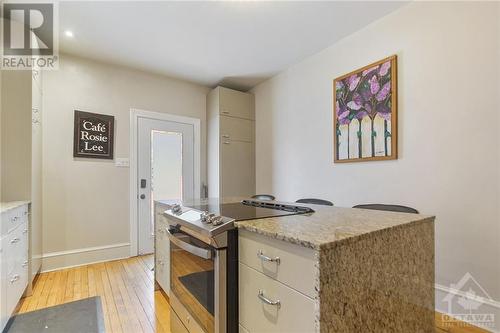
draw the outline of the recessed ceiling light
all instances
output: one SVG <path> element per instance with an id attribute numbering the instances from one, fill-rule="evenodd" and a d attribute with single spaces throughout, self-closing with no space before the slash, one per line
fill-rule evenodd
<path id="1" fill-rule="evenodd" d="M 66 30 L 64 34 L 65 34 L 66 37 L 70 37 L 70 38 L 74 37 L 74 35 L 72 31 L 68 30 Z"/>

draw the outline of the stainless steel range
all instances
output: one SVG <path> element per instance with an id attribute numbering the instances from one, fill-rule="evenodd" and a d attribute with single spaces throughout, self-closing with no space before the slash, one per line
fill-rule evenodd
<path id="1" fill-rule="evenodd" d="M 217 200 L 203 203 L 179 205 L 174 205 L 164 213 L 170 225 L 169 233 L 170 245 L 170 278 L 171 329 L 173 333 L 182 332 L 199 333 L 197 332 L 214 333 L 238 332 L 238 244 L 237 231 L 234 226 L 235 221 L 299 214 L 313 213 L 312 209 L 306 207 L 267 201 L 247 200 L 231 203 L 221 203 Z"/>

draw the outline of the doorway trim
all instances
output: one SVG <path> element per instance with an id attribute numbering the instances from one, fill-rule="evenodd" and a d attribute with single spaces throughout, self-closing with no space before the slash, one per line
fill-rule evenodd
<path id="1" fill-rule="evenodd" d="M 195 199 L 200 197 L 201 191 L 201 123 L 200 119 L 189 117 L 170 114 L 166 113 L 149 111 L 135 108 L 130 108 L 130 131 L 129 162 L 129 190 L 130 188 L 129 205 L 130 245 L 130 256 L 138 256 L 138 216 L 137 203 L 138 193 L 137 184 L 138 162 L 138 135 L 137 127 L 139 118 L 143 118 L 181 123 L 193 125 L 194 129 L 194 193 Z"/>

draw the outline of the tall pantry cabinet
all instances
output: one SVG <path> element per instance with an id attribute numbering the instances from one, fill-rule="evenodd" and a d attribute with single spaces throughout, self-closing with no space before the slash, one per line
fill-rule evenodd
<path id="1" fill-rule="evenodd" d="M 41 268 L 42 252 L 42 119 L 42 72 L 38 67 L 31 70 L 3 70 L 0 77 L 1 83 L 0 125 L 1 129 L 0 171 L 1 169 L 0 196 L 0 202 L 25 201 L 30 201 L 28 216 L 28 242 L 29 258 L 27 294 L 31 293 L 32 283 L 34 278 Z"/>
<path id="2" fill-rule="evenodd" d="M 207 129 L 208 137 L 207 142 L 208 198 L 214 198 L 247 197 L 255 194 L 255 124 L 254 95 L 218 86 L 207 95 Z"/>

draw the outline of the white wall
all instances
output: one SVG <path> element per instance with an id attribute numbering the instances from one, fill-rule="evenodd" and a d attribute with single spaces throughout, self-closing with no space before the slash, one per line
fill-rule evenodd
<path id="1" fill-rule="evenodd" d="M 1 178 L 0 195 L 2 201 L 31 200 L 31 165 L 32 159 L 31 152 L 32 146 L 31 119 L 32 95 L 31 83 L 32 77 L 30 71 L 20 71 L 4 70 L 2 76 L 2 86 L 0 99 L 2 123 L 0 131 L 2 156 L 0 158 L 1 170 L 0 180 Z"/>
<path id="2" fill-rule="evenodd" d="M 281 200 L 295 200 L 302 197 L 315 197 L 329 199 L 339 206 L 350 206 L 361 203 L 390 203 L 414 206 L 424 214 L 436 214 L 436 282 L 444 287 L 456 282 L 469 271 L 496 301 L 500 301 L 500 169 L 499 68 L 500 64 L 499 39 L 500 4 L 496 3 L 450 2 L 439 3 L 415 2 L 398 10 L 256 87 L 256 115 L 257 193 L 273 193 Z M 395 161 L 333 164 L 332 86 L 334 78 L 393 54 L 398 54 L 399 108 L 399 159 Z M 436 299 L 436 306 L 444 311 L 440 299 Z"/>
<path id="3" fill-rule="evenodd" d="M 46 72 L 44 76 L 43 157 L 43 183 L 44 205 L 43 210 L 44 232 L 43 244 L 44 248 L 43 270 L 124 256 L 129 256 L 129 169 L 115 167 L 113 161 L 93 159 L 73 159 L 73 125 L 74 109 L 115 116 L 115 158 L 129 157 L 129 117 L 131 108 L 168 113 L 199 118 L 202 123 L 202 182 L 206 179 L 205 154 L 205 100 L 208 89 L 202 86 L 113 65 L 88 60 L 62 54 L 59 70 Z"/>

